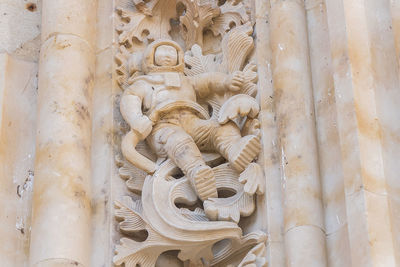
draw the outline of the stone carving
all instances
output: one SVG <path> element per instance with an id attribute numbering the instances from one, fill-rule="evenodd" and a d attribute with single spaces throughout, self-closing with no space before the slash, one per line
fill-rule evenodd
<path id="1" fill-rule="evenodd" d="M 191 187 L 188 179 L 176 179 L 172 176 L 179 170 L 171 160 L 167 160 L 157 170 L 154 175 L 147 177 L 143 189 L 141 199 L 134 200 L 130 197 L 126 197 L 121 201 L 116 203 L 117 210 L 116 215 L 117 219 L 121 221 L 120 228 L 123 234 L 134 235 L 144 231 L 148 234 L 145 241 L 139 242 L 129 238 L 121 238 L 121 244 L 116 247 L 117 254 L 113 261 L 118 265 L 123 263 L 128 267 L 135 266 L 154 266 L 158 257 L 162 252 L 172 250 L 179 250 L 178 258 L 184 261 L 188 261 L 193 266 L 208 266 L 216 264 L 224 260 L 229 256 L 265 240 L 265 235 L 261 232 L 255 232 L 242 236 L 242 232 L 236 223 L 219 221 L 211 222 L 200 208 L 193 210 L 177 208 L 177 204 L 183 204 L 190 205 L 196 203 L 197 197 Z M 218 243 L 223 240 L 227 242 Z"/>
<path id="2" fill-rule="evenodd" d="M 196 102 L 196 95 L 205 98 L 212 94 L 223 94 L 228 91 L 235 92 L 241 89 L 244 83 L 244 74 L 240 71 L 236 71 L 231 75 L 215 72 L 204 73 L 193 76 L 184 76 L 184 70 L 183 51 L 176 42 L 161 39 L 149 45 L 145 53 L 143 68 L 145 75 L 137 77 L 129 88 L 125 90 L 121 100 L 120 108 L 123 116 L 130 126 L 131 130 L 122 143 L 122 150 L 126 158 L 133 164 L 151 174 L 155 171 L 156 166 L 131 149 L 137 144 L 132 144 L 132 140 L 143 140 L 147 137 L 148 143 L 157 154 L 159 158 L 170 158 L 183 172 L 189 180 L 201 200 L 218 197 L 214 173 L 202 158 L 201 151 L 210 152 L 216 151 L 224 157 L 236 171 L 241 172 L 245 170 L 251 161 L 253 161 L 260 151 L 260 142 L 258 137 L 254 135 L 249 135 L 242 137 L 238 125 L 231 121 L 239 115 L 254 118 L 258 113 L 258 107 L 256 102 L 244 102 L 240 95 L 233 96 L 230 102 L 231 106 L 222 106 L 218 121 L 209 118 L 208 112 Z"/>
<path id="3" fill-rule="evenodd" d="M 238 223 L 241 217 L 251 216 L 255 209 L 255 195 L 264 193 L 265 187 L 263 170 L 255 161 L 261 149 L 258 115 L 259 106 L 255 98 L 257 91 L 257 79 L 256 66 L 250 59 L 254 44 L 251 25 L 247 11 L 241 1 L 226 1 L 219 5 L 215 1 L 201 0 L 133 1 L 131 10 L 126 6 L 117 8 L 122 24 L 118 29 L 121 47 L 116 57 L 118 82 L 124 90 L 120 103 L 120 112 L 130 129 L 121 140 L 122 157 L 117 159 L 121 177 L 126 180 L 126 185 L 134 194 L 116 202 L 116 218 L 120 221 L 119 228 L 124 237 L 116 248 L 115 264 L 129 266 L 154 266 L 160 254 L 166 251 L 179 250 L 178 258 L 191 266 L 213 266 L 227 261 L 231 254 L 249 249 L 267 238 L 263 232 L 253 232 L 243 235 Z M 222 38 L 220 52 L 203 54 L 205 28 Z M 170 19 L 178 20 L 181 37 L 186 46 L 186 54 L 181 45 L 170 38 Z"/>
<path id="4" fill-rule="evenodd" d="M 250 250 L 237 267 L 267 267 L 268 265 L 266 259 L 266 249 L 265 244 L 261 243 L 260 243 Z M 234 267 L 231 265 L 227 266 L 230 267 Z"/>

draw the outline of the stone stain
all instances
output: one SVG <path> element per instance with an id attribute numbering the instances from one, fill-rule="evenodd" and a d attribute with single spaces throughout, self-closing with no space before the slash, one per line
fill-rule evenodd
<path id="1" fill-rule="evenodd" d="M 68 41 L 57 41 L 57 36 L 55 36 L 54 41 L 56 49 L 61 50 L 69 47 L 72 46 Z"/>
<path id="2" fill-rule="evenodd" d="M 93 83 L 94 79 L 94 76 L 92 72 L 85 80 L 85 84 L 89 85 L 89 84 Z"/>
<path id="3" fill-rule="evenodd" d="M 31 12 L 35 12 L 37 9 L 37 5 L 34 3 L 27 3 L 25 6 L 26 9 Z"/>
<path id="4" fill-rule="evenodd" d="M 90 119 L 90 113 L 86 105 L 83 104 L 78 102 L 76 102 L 74 103 L 75 111 L 82 120 L 85 121 Z"/>
<path id="5" fill-rule="evenodd" d="M 51 112 L 54 113 L 58 114 L 62 114 L 61 111 L 61 109 L 57 101 L 53 101 L 50 105 L 50 106 L 52 110 Z"/>
<path id="6" fill-rule="evenodd" d="M 76 154 L 76 145 L 72 144 L 67 144 L 55 147 L 51 147 L 51 145 L 37 151 L 37 162 L 46 162 L 46 164 L 37 165 L 37 180 L 39 181 L 36 185 L 33 198 L 33 205 L 37 210 L 39 214 L 40 210 L 46 207 L 47 200 L 54 194 L 63 193 L 67 199 L 77 199 L 81 210 L 90 210 L 90 196 L 85 192 L 87 191 L 83 176 L 79 175 L 79 174 L 87 172 L 81 166 L 76 166 L 76 169 L 71 169 L 71 167 L 65 165 L 64 162 L 70 162 L 65 160 Z M 52 154 L 52 150 L 58 151 L 56 159 L 48 160 L 46 159 Z M 34 222 L 35 217 L 39 218 L 40 214 L 32 218 Z M 78 165 L 78 163 L 73 164 Z"/>
<path id="7" fill-rule="evenodd" d="M 361 174 L 363 178 L 363 182 L 364 186 L 367 190 L 371 192 L 380 194 L 382 193 L 386 193 L 386 180 L 384 176 L 382 175 L 381 177 L 377 177 L 369 172 L 366 168 L 362 167 L 361 168 Z"/>
<path id="8" fill-rule="evenodd" d="M 304 209 L 303 210 L 301 206 L 296 209 L 291 209 L 289 213 L 287 209 L 286 208 L 285 216 L 284 220 L 286 225 L 286 229 L 289 225 L 290 228 L 294 226 L 298 226 L 309 225 L 314 223 L 313 220 L 308 213 L 308 211 Z"/>
<path id="9" fill-rule="evenodd" d="M 293 202 L 292 204 L 287 204 L 287 206 L 284 217 L 285 223 L 287 225 L 293 225 L 297 226 L 308 225 L 314 225 L 319 223 L 314 221 L 316 217 L 315 218 L 316 210 L 311 210 L 311 206 L 299 205 L 298 202 L 295 206 Z M 299 201 L 301 195 L 302 202 L 307 199 L 306 203 L 307 201 L 309 204 L 312 200 L 315 203 L 314 201 L 321 202 L 321 194 L 317 191 L 320 189 L 315 189 L 307 187 L 303 189 L 301 193 L 297 193 L 298 195 L 296 202 Z M 294 200 L 292 199 L 291 203 Z M 312 205 L 314 207 L 316 206 Z"/>
<path id="10" fill-rule="evenodd" d="M 84 82 L 86 86 L 84 87 L 83 92 L 83 93 L 87 100 L 92 98 L 91 93 L 93 86 L 94 81 L 94 77 L 93 72 L 92 74 L 90 70 L 87 71 L 90 73 L 85 79 Z"/>
<path id="11" fill-rule="evenodd" d="M 355 109 L 357 118 L 357 122 L 360 133 L 371 139 L 377 139 L 381 140 L 382 136 L 382 130 L 378 119 L 376 118 L 371 118 L 366 115 L 356 102 L 355 107 Z"/>

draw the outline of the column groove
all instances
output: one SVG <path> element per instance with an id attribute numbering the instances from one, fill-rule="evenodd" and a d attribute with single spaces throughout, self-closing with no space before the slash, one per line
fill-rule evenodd
<path id="1" fill-rule="evenodd" d="M 307 24 L 305 7 L 303 1 L 290 1 L 276 0 L 271 2 L 271 14 L 270 19 L 271 31 L 272 68 L 274 87 L 274 96 L 278 126 L 281 164 L 281 176 L 283 192 L 284 226 L 284 235 L 286 254 L 286 266 L 307 266 L 314 267 L 327 266 L 326 255 L 324 221 L 322 202 L 316 134 L 313 97 L 309 53 Z"/>

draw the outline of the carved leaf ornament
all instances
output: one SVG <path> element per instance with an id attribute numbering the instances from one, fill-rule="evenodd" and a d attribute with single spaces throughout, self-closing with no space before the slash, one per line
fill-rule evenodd
<path id="1" fill-rule="evenodd" d="M 119 43 L 128 45 L 132 47 L 134 38 L 142 42 L 146 40 L 154 40 L 162 38 L 168 38 L 171 27 L 169 23 L 162 23 L 176 17 L 176 10 L 170 7 L 175 6 L 175 0 L 153 0 L 148 3 L 144 1 L 135 1 L 137 7 L 144 6 L 146 7 L 146 12 L 144 13 L 140 11 L 144 8 L 133 11 L 126 8 L 117 7 L 117 11 L 121 19 L 121 24 L 116 28 L 119 33 Z"/>
<path id="2" fill-rule="evenodd" d="M 267 266 L 265 248 L 266 234 L 260 231 L 244 234 L 238 223 L 242 217 L 251 216 L 256 209 L 255 196 L 265 194 L 265 177 L 261 167 L 256 161 L 261 147 L 260 140 L 259 105 L 255 99 L 257 92 L 257 72 L 253 57 L 254 40 L 252 36 L 253 30 L 247 6 L 240 0 L 215 1 L 211 0 L 121 0 L 116 10 L 120 22 L 116 29 L 120 46 L 119 51 L 115 57 L 117 80 L 124 93 L 121 99 L 121 113 L 132 129 L 125 135 L 121 144 L 121 155 L 116 158 L 119 174 L 131 192 L 130 196 L 122 196 L 115 203 L 115 215 L 122 238 L 115 250 L 114 264 L 129 267 L 154 267 L 160 255 L 167 251 L 178 251 L 177 257 L 188 266 L 228 266 L 232 255 L 249 252 L 237 266 Z M 174 90 L 189 90 L 192 83 L 194 90 L 208 89 L 191 104 L 175 99 Z M 207 31 L 211 31 L 215 42 L 219 42 L 220 51 L 203 53 L 203 48 L 210 39 L 204 37 Z M 191 128 L 181 121 L 190 116 L 189 124 L 197 122 L 198 132 L 191 133 Z M 230 131 L 239 136 L 237 142 L 227 142 L 231 137 L 225 134 Z M 212 134 L 211 129 L 216 129 L 213 146 L 207 141 Z M 151 126 L 148 137 L 137 131 Z M 187 155 L 203 164 L 196 164 L 179 155 Z M 137 128 L 132 117 L 141 119 L 142 126 Z M 163 110 L 156 116 L 148 113 L 154 110 Z M 176 67 L 169 65 L 174 59 L 178 62 Z M 177 42 L 161 41 L 176 38 Z M 168 144 L 175 140 L 182 140 L 173 145 Z M 135 158 L 143 158 L 142 162 L 135 162 Z M 172 32 L 178 28 L 179 37 Z M 153 66 L 145 65 L 151 59 Z M 195 155 L 199 150 L 201 160 Z M 179 43 L 186 48 L 182 52 Z M 144 95 L 141 90 L 150 90 Z M 225 77 L 219 79 L 204 77 Z M 170 96 L 164 99 L 163 94 Z"/>

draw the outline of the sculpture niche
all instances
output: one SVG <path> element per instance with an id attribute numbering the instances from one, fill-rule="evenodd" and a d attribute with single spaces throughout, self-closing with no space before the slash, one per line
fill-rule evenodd
<path id="1" fill-rule="evenodd" d="M 138 251 L 147 249 L 158 255 L 167 250 L 181 250 L 179 258 L 201 266 L 221 261 L 244 245 L 257 243 L 265 237 L 261 232 L 242 237 L 240 229 L 236 224 L 240 216 L 234 214 L 250 215 L 254 209 L 254 205 L 225 205 L 229 203 L 253 201 L 252 192 L 235 197 L 218 200 L 218 188 L 226 188 L 236 192 L 240 190 L 238 179 L 258 187 L 257 182 L 263 178 L 257 164 L 252 162 L 260 152 L 260 138 L 254 134 L 242 136 L 239 126 L 232 119 L 242 116 L 255 117 L 258 113 L 258 106 L 245 95 L 233 97 L 229 103 L 234 106 L 221 107 L 219 119 L 210 117 L 208 113 L 197 101 L 205 98 L 211 94 L 223 94 L 228 91 L 237 92 L 243 87 L 245 81 L 244 72 L 236 71 L 231 75 L 215 72 L 207 73 L 191 76 L 184 76 L 184 54 L 178 44 L 169 40 L 157 40 L 146 49 L 143 65 L 144 75 L 136 77 L 129 88 L 123 94 L 120 105 L 121 113 L 132 129 L 122 141 L 122 152 L 126 159 L 134 165 L 152 175 L 145 179 L 141 203 L 131 203 L 131 206 L 142 205 L 140 214 L 134 216 L 136 230 L 147 230 L 153 244 L 144 248 L 139 244 L 132 244 L 131 248 Z M 135 149 L 137 142 L 145 139 L 158 156 L 158 164 L 140 155 Z M 230 162 L 211 168 L 203 157 L 202 152 L 216 152 Z M 126 265 L 128 261 L 121 256 L 127 253 L 134 261 L 142 266 L 153 266 L 157 257 L 141 262 L 140 251 L 135 258 L 132 253 L 125 251 L 124 244 L 118 251 L 117 259 L 122 258 Z M 182 211 L 177 208 L 176 203 L 194 204 L 198 198 L 204 202 L 205 214 L 199 208 L 193 212 L 189 210 Z M 225 239 L 232 239 L 227 248 L 215 255 L 210 251 L 215 243 Z M 170 176 L 179 169 L 185 176 L 177 180 Z M 211 222 L 211 220 L 226 220 L 235 222 Z M 125 213 L 123 205 L 118 207 Z M 170 211 L 177 212 L 170 217 Z"/>
<path id="2" fill-rule="evenodd" d="M 255 99 L 257 92 L 257 75 L 255 65 L 249 59 L 254 43 L 251 24 L 241 1 L 227 1 L 219 7 L 213 1 L 147 1 L 135 0 L 136 10 L 120 9 L 123 25 L 120 32 L 120 51 L 117 57 L 119 84 L 124 90 L 120 102 L 120 112 L 130 128 L 123 137 L 121 143 L 122 158 L 118 158 L 120 176 L 127 180 L 126 185 L 134 193 L 115 202 L 117 219 L 122 237 L 116 248 L 114 264 L 129 267 L 154 267 L 159 256 L 166 251 L 178 251 L 177 257 L 187 266 L 248 266 L 265 267 L 265 233 L 256 231 L 243 235 L 243 230 L 238 224 L 242 217 L 250 216 L 255 210 L 255 196 L 263 194 L 265 189 L 265 179 L 262 169 L 256 162 L 261 149 L 258 115 L 260 107 Z M 203 56 L 203 29 L 197 29 L 196 34 L 183 34 L 187 50 L 186 52 L 164 32 L 165 22 L 161 28 L 154 27 L 156 21 L 163 20 L 163 9 L 180 3 L 186 6 L 185 15 L 180 18 L 183 30 L 189 27 L 188 18 L 198 12 L 208 12 L 209 16 L 196 17 L 204 29 L 212 25 L 210 21 L 214 18 L 219 22 L 213 25 L 215 31 L 223 36 L 220 46 L 223 52 L 210 52 Z M 147 40 L 141 36 L 142 31 L 150 33 Z M 232 25 L 232 19 L 237 26 L 231 29 L 226 25 Z M 159 33 L 162 38 L 149 39 Z M 173 16 L 174 11 L 168 8 L 169 15 Z"/>

